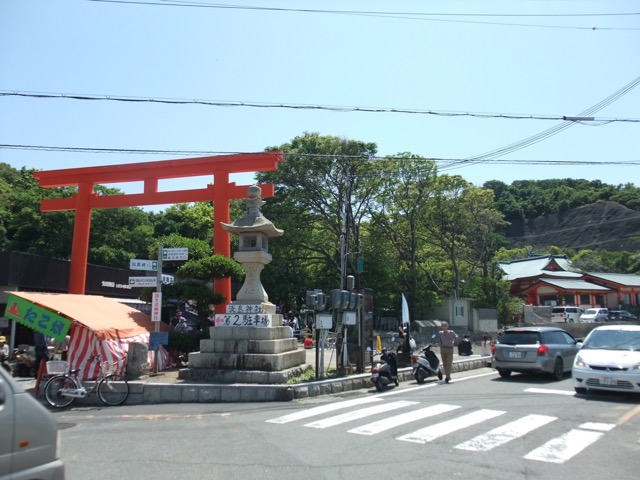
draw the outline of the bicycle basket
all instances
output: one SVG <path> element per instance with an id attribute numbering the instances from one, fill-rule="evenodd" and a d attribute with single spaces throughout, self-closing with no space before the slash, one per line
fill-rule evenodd
<path id="1" fill-rule="evenodd" d="M 53 375 L 66 374 L 68 371 L 69 363 L 65 361 L 46 361 L 47 375 Z"/>
<path id="2" fill-rule="evenodd" d="M 119 364 L 106 361 L 101 363 L 101 368 L 104 376 L 110 375 L 114 373 L 117 369 Z"/>

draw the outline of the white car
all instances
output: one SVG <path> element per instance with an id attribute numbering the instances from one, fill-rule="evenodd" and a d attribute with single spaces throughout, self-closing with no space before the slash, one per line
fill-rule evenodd
<path id="1" fill-rule="evenodd" d="M 550 323 L 577 323 L 580 317 L 584 312 L 584 310 L 577 306 L 557 306 L 552 308 Z"/>
<path id="2" fill-rule="evenodd" d="M 607 308 L 588 308 L 580 317 L 578 322 L 583 323 L 606 322 L 608 321 L 609 311 Z"/>
<path id="3" fill-rule="evenodd" d="M 585 393 L 588 389 L 611 391 L 640 392 L 640 325 L 608 325 L 595 328 L 587 336 L 582 347 L 576 356 L 572 368 L 572 378 L 576 393 Z"/>

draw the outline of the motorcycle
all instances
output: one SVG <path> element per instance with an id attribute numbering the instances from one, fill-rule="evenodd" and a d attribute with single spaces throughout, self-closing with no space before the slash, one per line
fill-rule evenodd
<path id="1" fill-rule="evenodd" d="M 382 353 L 378 359 L 373 361 L 371 369 L 371 381 L 374 385 L 377 391 L 381 392 L 385 390 L 387 386 L 393 383 L 398 387 L 397 361 L 395 353 L 383 349 Z"/>
<path id="2" fill-rule="evenodd" d="M 418 384 L 422 384 L 430 376 L 435 375 L 440 380 L 442 380 L 443 376 L 441 368 L 440 361 L 437 356 L 432 350 L 432 346 L 430 343 L 420 351 L 421 355 L 412 355 L 412 369 L 413 375 Z"/>

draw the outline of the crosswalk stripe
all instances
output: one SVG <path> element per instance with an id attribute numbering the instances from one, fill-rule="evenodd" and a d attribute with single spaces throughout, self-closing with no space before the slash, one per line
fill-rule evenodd
<path id="1" fill-rule="evenodd" d="M 463 416 L 418 430 L 409 434 L 401 436 L 397 438 L 399 440 L 420 443 L 425 443 L 430 442 L 444 435 L 476 424 L 504 414 L 507 412 L 486 409 L 482 409 Z"/>
<path id="2" fill-rule="evenodd" d="M 474 451 L 488 451 L 496 447 L 523 436 L 528 433 L 557 419 L 557 417 L 531 414 L 517 420 L 496 428 L 484 434 L 477 436 L 470 440 L 455 446 L 454 448 L 463 450 Z"/>
<path id="3" fill-rule="evenodd" d="M 525 459 L 542 461 L 552 463 L 563 463 L 582 451 L 584 449 L 598 440 L 605 434 L 602 432 L 573 429 L 563 435 L 553 439 L 524 456 Z"/>
<path id="4" fill-rule="evenodd" d="M 602 423 L 586 422 L 588 423 L 581 424 L 578 428 L 582 429 L 602 431 L 604 432 L 609 431 L 615 428 L 616 424 L 608 424 Z"/>
<path id="5" fill-rule="evenodd" d="M 361 398 L 323 405 L 306 410 L 301 411 L 265 421 L 269 423 L 283 424 L 295 421 L 300 420 L 342 409 L 369 403 L 381 401 L 382 399 L 375 397 L 363 397 Z"/>
<path id="6" fill-rule="evenodd" d="M 322 405 L 265 421 L 269 423 L 283 424 L 354 407 L 360 407 L 353 411 L 349 411 L 302 425 L 309 428 L 323 429 L 372 416 L 416 405 L 420 402 L 408 401 L 384 402 L 371 406 L 366 405 L 383 400 L 378 396 L 369 396 L 356 399 Z M 523 459 L 559 464 L 564 463 L 600 439 L 608 432 L 615 428 L 617 424 L 586 422 L 566 433 L 549 441 L 525 455 Z M 558 417 L 530 414 L 479 435 L 454 447 L 459 450 L 485 452 L 504 445 L 556 420 Z M 438 423 L 395 438 L 399 440 L 425 444 L 443 436 L 503 415 L 505 411 L 481 409 L 453 419 Z M 374 435 L 404 425 L 424 419 L 460 409 L 459 405 L 437 404 L 377 420 L 347 432 L 363 435 Z"/>
<path id="7" fill-rule="evenodd" d="M 365 435 L 373 435 L 390 429 L 399 426 L 419 420 L 437 415 L 460 408 L 460 406 L 442 404 L 438 404 L 415 411 L 405 413 L 388 418 L 359 427 L 348 431 L 350 433 Z"/>
<path id="8" fill-rule="evenodd" d="M 534 393 L 553 394 L 558 395 L 575 396 L 575 392 L 573 391 L 569 391 L 550 389 L 532 388 L 528 388 L 523 391 L 530 393 Z"/>
<path id="9" fill-rule="evenodd" d="M 419 402 L 403 401 L 398 401 L 369 407 L 358 410 L 353 412 L 349 412 L 321 420 L 320 420 L 303 425 L 306 427 L 322 429 L 331 427 L 369 416 L 394 410 L 417 404 Z"/>

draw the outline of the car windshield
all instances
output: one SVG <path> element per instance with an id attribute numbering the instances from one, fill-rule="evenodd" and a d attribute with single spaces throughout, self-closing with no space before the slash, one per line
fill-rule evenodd
<path id="1" fill-rule="evenodd" d="M 517 345 L 534 345 L 540 343 L 540 337 L 537 332 L 519 331 L 514 331 L 512 332 L 505 332 L 501 337 L 499 341 L 500 344 Z"/>
<path id="2" fill-rule="evenodd" d="M 640 331 L 622 330 L 599 330 L 593 332 L 585 343 L 582 348 L 585 349 L 623 350 L 629 350 L 640 351 Z"/>
<path id="3" fill-rule="evenodd" d="M 594 315 L 598 312 L 594 309 L 588 309 L 583 313 L 586 315 Z"/>

